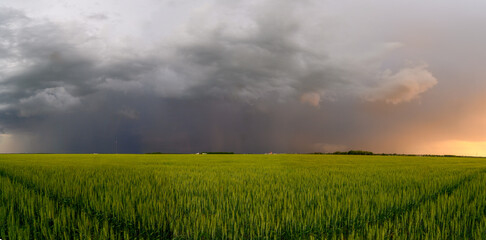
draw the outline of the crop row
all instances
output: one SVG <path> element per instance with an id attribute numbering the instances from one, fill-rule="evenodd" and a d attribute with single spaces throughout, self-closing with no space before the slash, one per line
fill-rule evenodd
<path id="1" fill-rule="evenodd" d="M 60 203 L 26 188 L 20 184 L 4 177 L 0 177 L 0 236 L 4 239 L 17 239 L 21 240 L 32 239 L 122 239 L 123 235 L 109 226 L 107 222 L 100 222 L 81 211 L 77 211 Z"/>
<path id="2" fill-rule="evenodd" d="M 366 230 L 362 234 L 358 234 L 356 238 L 375 239 L 477 239 L 486 239 L 486 171 L 481 171 L 473 180 L 467 181 L 460 187 L 451 192 L 439 195 L 437 199 L 431 199 L 424 201 L 421 205 L 394 218 L 371 225 L 366 226 Z"/>

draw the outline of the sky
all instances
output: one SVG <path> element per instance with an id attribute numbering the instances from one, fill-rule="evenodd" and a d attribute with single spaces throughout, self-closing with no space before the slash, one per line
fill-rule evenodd
<path id="1" fill-rule="evenodd" d="M 205 151 L 228 151 L 240 153 L 286 152 L 292 153 L 329 152 L 359 149 L 382 153 L 442 154 L 486 156 L 486 67 L 486 31 L 485 0 L 408 1 L 363 0 L 323 1 L 257 0 L 241 1 L 219 0 L 91 0 L 79 1 L 57 0 L 5 0 L 0 3 L 0 152 L 91 153 L 143 153 L 147 152 L 190 153 Z"/>

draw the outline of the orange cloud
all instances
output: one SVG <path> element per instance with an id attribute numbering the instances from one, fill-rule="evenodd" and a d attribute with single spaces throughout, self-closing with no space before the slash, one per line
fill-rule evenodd
<path id="1" fill-rule="evenodd" d="M 385 101 L 386 103 L 397 104 L 411 101 L 434 86 L 438 83 L 437 79 L 426 69 L 426 64 L 413 67 L 405 68 L 394 74 L 389 70 L 383 71 L 381 78 L 382 85 L 378 88 L 373 90 L 370 94 L 365 97 L 368 101 Z"/>
<path id="2" fill-rule="evenodd" d="M 309 104 L 311 106 L 318 107 L 320 102 L 320 96 L 318 93 L 312 92 L 308 92 L 303 94 L 302 95 L 300 99 L 301 103 L 305 104 Z"/>

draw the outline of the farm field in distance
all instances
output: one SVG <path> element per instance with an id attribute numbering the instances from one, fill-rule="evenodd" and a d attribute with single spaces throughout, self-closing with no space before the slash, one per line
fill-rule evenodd
<path id="1" fill-rule="evenodd" d="M 486 239 L 486 158 L 395 156 L 309 155 L 289 154 L 265 155 L 236 154 L 232 155 L 188 155 L 162 154 L 158 155 L 52 154 L 0 154 L 0 239 L 7 239 Z"/>

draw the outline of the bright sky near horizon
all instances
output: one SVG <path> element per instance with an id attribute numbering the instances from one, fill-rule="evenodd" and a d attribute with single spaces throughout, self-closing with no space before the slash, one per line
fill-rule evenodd
<path id="1" fill-rule="evenodd" d="M 486 156 L 486 67 L 486 32 L 485 1 L 398 1 L 372 0 L 319 1 L 261 0 L 241 1 L 219 0 L 145 0 L 133 1 L 6 0 L 0 3 L 0 152 L 114 152 L 115 139 L 121 152 L 197 152 L 201 151 L 268 152 L 325 152 L 358 149 L 389 153 L 447 154 Z"/>

